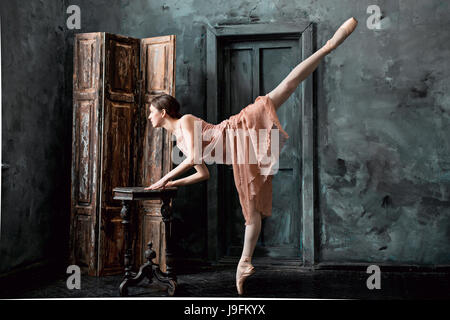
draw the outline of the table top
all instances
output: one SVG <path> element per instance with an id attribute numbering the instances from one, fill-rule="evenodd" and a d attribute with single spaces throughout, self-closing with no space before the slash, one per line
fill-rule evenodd
<path id="1" fill-rule="evenodd" d="M 171 198 L 175 196 L 177 192 L 178 188 L 176 187 L 169 187 L 162 189 L 150 190 L 146 190 L 145 187 L 117 187 L 113 189 L 114 199 L 119 200 L 146 200 L 167 198 Z"/>

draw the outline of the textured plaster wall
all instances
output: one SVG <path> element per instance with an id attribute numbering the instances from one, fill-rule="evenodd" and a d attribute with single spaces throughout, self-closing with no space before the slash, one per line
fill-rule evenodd
<path id="1" fill-rule="evenodd" d="M 9 165 L 9 169 L 2 169 L 1 229 L 0 250 L 0 273 L 5 273 L 14 269 L 61 259 L 65 255 L 68 236 L 68 213 L 70 202 L 70 182 L 71 112 L 68 105 L 64 103 L 64 67 L 65 63 L 64 32 L 64 14 L 63 3 L 59 1 L 31 1 L 23 2 L 8 0 L 1 0 L 0 5 L 2 29 L 2 162 Z"/>

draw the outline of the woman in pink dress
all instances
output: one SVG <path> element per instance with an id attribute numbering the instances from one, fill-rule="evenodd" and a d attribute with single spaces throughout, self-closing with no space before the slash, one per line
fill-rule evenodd
<path id="1" fill-rule="evenodd" d="M 229 164 L 233 166 L 234 179 L 245 221 L 245 231 L 243 251 L 236 272 L 236 287 L 239 295 L 243 295 L 243 285 L 246 278 L 255 272 L 251 261 L 261 228 L 261 219 L 271 216 L 272 202 L 272 178 L 276 170 L 279 153 L 289 136 L 282 128 L 277 116 L 276 111 L 291 95 L 302 81 L 310 75 L 317 67 L 322 58 L 335 49 L 353 32 L 358 22 L 352 17 L 342 24 L 332 37 L 325 45 L 295 67 L 277 87 L 264 96 L 258 96 L 255 101 L 236 114 L 218 124 L 211 124 L 190 114 L 183 115 L 179 114 L 180 106 L 176 99 L 166 94 L 154 97 L 151 102 L 149 119 L 153 127 L 163 127 L 177 137 L 177 145 L 187 158 L 158 181 L 145 189 L 155 189 L 192 184 L 209 179 L 209 172 L 204 161 Z M 182 179 L 174 180 L 174 178 L 193 167 L 196 169 L 196 173 Z M 242 139 L 242 131 L 246 137 Z"/>

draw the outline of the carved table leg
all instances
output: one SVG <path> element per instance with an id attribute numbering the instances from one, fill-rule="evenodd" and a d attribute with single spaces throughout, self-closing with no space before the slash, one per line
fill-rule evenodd
<path id="1" fill-rule="evenodd" d="M 135 277 L 129 277 L 124 280 L 120 286 L 121 296 L 128 296 L 128 287 L 137 284 L 147 277 L 151 282 L 152 276 L 152 266 L 153 264 L 152 259 L 156 257 L 156 252 L 152 250 L 152 242 L 148 242 L 148 248 L 145 252 L 145 256 L 148 261 L 140 267 L 139 271 Z"/>
<path id="2" fill-rule="evenodd" d="M 176 284 L 177 279 L 174 270 L 173 265 L 172 240 L 171 230 L 172 224 L 172 208 L 170 205 L 170 198 L 164 197 L 163 200 L 163 204 L 161 209 L 162 213 L 163 220 L 165 227 L 166 253 L 166 273 L 162 273 L 160 270 L 156 270 L 157 272 L 155 275 L 159 278 L 160 274 L 168 278 L 170 286 L 169 291 L 169 295 L 174 295 Z"/>
<path id="3" fill-rule="evenodd" d="M 122 207 L 121 214 L 124 237 L 124 247 L 125 251 L 124 258 L 124 265 L 125 271 L 124 278 L 121 284 L 119 289 L 120 293 L 120 296 L 128 296 L 128 282 L 132 276 L 131 267 L 132 251 L 130 247 L 131 246 L 130 241 L 130 223 L 129 208 L 129 204 L 126 200 L 122 200 Z"/>
<path id="4" fill-rule="evenodd" d="M 147 277 L 150 283 L 152 282 L 152 277 L 155 276 L 157 280 L 164 284 L 168 285 L 168 293 L 171 297 L 175 294 L 176 282 L 177 281 L 173 266 L 173 258 L 171 244 L 171 233 L 172 211 L 170 204 L 170 198 L 163 198 L 162 212 L 163 220 L 165 227 L 166 253 L 166 272 L 161 272 L 159 265 L 152 262 L 152 259 L 156 257 L 156 253 L 152 248 L 152 242 L 148 242 L 148 249 L 146 250 L 145 255 L 147 262 L 141 266 L 137 274 L 133 274 L 131 264 L 132 254 L 130 232 L 129 202 L 122 200 L 122 207 L 121 214 L 124 236 L 124 247 L 125 251 L 124 258 L 125 275 L 119 289 L 120 293 L 120 296 L 128 296 L 128 287 L 136 284 L 146 277 Z"/>

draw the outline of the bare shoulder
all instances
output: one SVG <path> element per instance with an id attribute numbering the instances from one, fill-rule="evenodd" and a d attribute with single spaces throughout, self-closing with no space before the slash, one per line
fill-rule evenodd
<path id="1" fill-rule="evenodd" d="M 202 120 L 202 119 L 191 114 L 184 114 L 180 119 L 180 123 L 183 125 L 189 125 L 193 126 L 195 122 L 195 121 Z"/>
<path id="2" fill-rule="evenodd" d="M 188 121 L 188 120 L 193 118 L 194 116 L 191 114 L 185 114 L 179 119 L 182 121 Z"/>
<path id="3" fill-rule="evenodd" d="M 184 130 L 188 130 L 192 131 L 194 126 L 194 122 L 196 118 L 193 115 L 189 114 L 185 114 L 179 119 L 180 123 L 180 125 Z"/>

